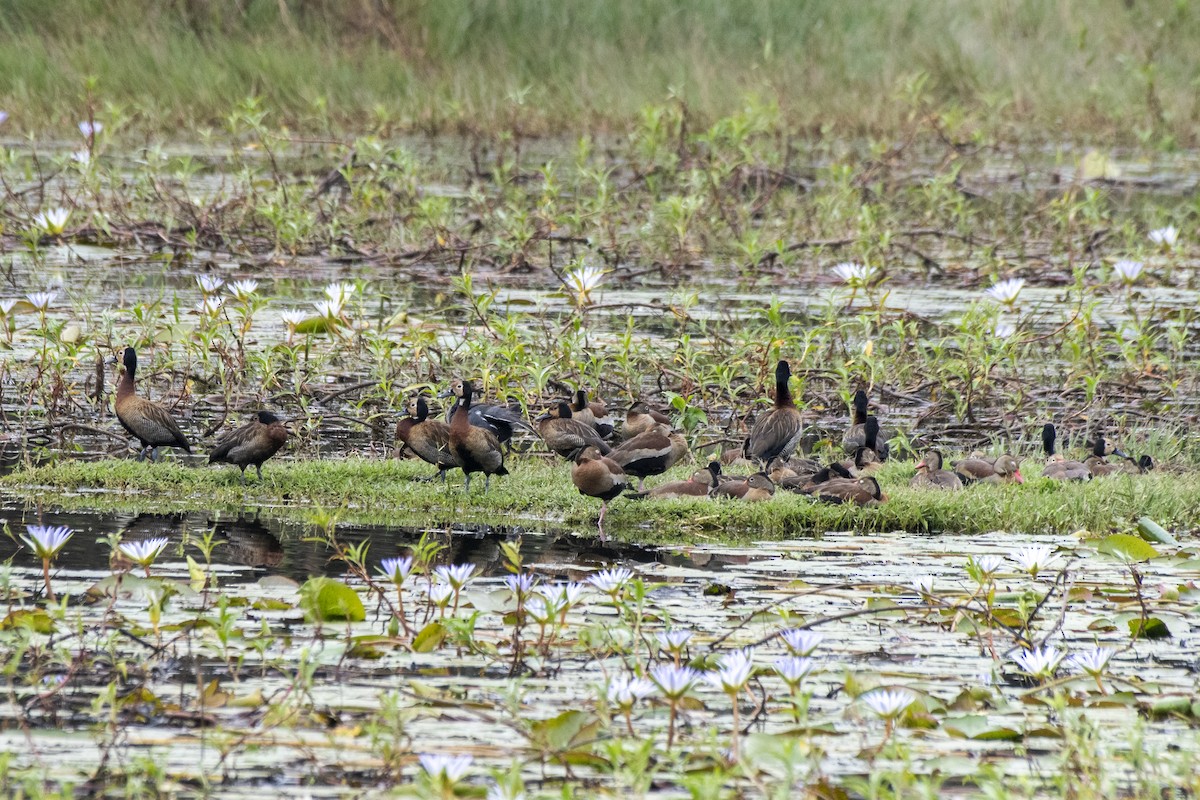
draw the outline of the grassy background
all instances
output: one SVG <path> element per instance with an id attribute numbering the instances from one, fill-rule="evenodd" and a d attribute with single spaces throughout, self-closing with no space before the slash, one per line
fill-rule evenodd
<path id="1" fill-rule="evenodd" d="M 973 3 L 956 0 L 857 0 L 851 3 L 796 0 L 570 0 L 75 0 L 6 0 L 0 4 L 0 108 L 13 114 L 4 132 L 63 130 L 83 117 L 90 75 L 97 105 L 114 104 L 142 130 L 170 131 L 179 126 L 220 124 L 239 100 L 257 94 L 275 122 L 309 131 L 391 127 L 435 130 L 513 128 L 532 133 L 626 128 L 644 107 L 680 97 L 699 123 L 758 102 L 778 106 L 786 123 L 843 134 L 893 132 L 934 112 L 943 129 L 1080 138 L 1117 135 L 1167 141 L 1189 138 L 1199 114 L 1193 53 L 1200 51 L 1200 18 L 1185 0 L 1029 0 Z M 919 102 L 904 88 L 924 74 Z"/>

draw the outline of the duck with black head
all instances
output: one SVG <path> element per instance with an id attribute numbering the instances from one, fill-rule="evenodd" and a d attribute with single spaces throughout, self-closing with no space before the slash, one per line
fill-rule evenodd
<path id="1" fill-rule="evenodd" d="M 451 418 L 449 429 L 450 452 L 454 455 L 465 476 L 464 492 L 468 493 L 472 473 L 480 472 L 485 473 L 485 494 L 490 486 L 490 476 L 510 474 L 504 464 L 504 455 L 499 437 L 489 429 L 472 424 L 469 417 L 472 404 L 473 387 L 471 381 L 462 381 L 460 400 Z"/>
<path id="2" fill-rule="evenodd" d="M 253 465 L 261 482 L 263 478 L 261 468 L 263 464 L 277 453 L 286 443 L 288 436 L 285 422 L 267 410 L 260 410 L 252 420 L 219 439 L 209 456 L 209 464 L 226 463 L 238 466 L 241 471 L 241 483 L 246 483 L 245 472 L 247 467 Z"/>
<path id="3" fill-rule="evenodd" d="M 789 385 L 791 374 L 789 362 L 780 359 L 775 370 L 775 395 L 773 407 L 757 420 L 744 446 L 745 456 L 765 466 L 776 457 L 788 458 L 793 454 L 802 436 L 803 431 L 802 416 L 793 399 Z"/>
<path id="4" fill-rule="evenodd" d="M 157 460 L 158 447 L 170 447 L 179 448 L 190 454 L 191 445 L 168 409 L 162 405 L 136 395 L 136 374 L 138 365 L 136 352 L 133 347 L 125 347 L 121 354 L 121 361 L 124 371 L 118 382 L 114 407 L 119 422 L 128 433 L 138 439 L 142 449 L 137 457 L 139 462 L 149 455 L 152 462 Z"/>

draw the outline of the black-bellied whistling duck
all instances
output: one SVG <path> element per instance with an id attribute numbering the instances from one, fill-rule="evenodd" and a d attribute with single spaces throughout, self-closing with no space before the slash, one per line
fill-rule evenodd
<path id="1" fill-rule="evenodd" d="M 888 499 L 882 492 L 877 480 L 872 476 L 854 479 L 834 479 L 818 485 L 812 493 L 817 496 L 819 500 L 829 503 L 842 504 L 851 503 L 862 506 L 884 502 Z"/>
<path id="2" fill-rule="evenodd" d="M 652 430 L 660 425 L 671 426 L 671 421 L 669 417 L 656 410 L 650 408 L 647 403 L 640 401 L 635 403 L 627 410 L 622 432 L 623 439 L 628 440 Z"/>
<path id="3" fill-rule="evenodd" d="M 959 490 L 964 487 L 960 477 L 953 472 L 943 469 L 943 457 L 941 452 L 936 449 L 928 450 L 920 462 L 916 465 L 917 473 L 910 481 L 910 486 L 919 487 L 937 488 L 951 490 Z"/>
<path id="4" fill-rule="evenodd" d="M 954 463 L 954 471 L 964 485 L 980 482 L 985 483 L 1024 483 L 1024 479 L 1020 471 L 1020 463 L 1014 456 L 1006 453 L 994 459 L 978 457 L 968 457 Z"/>
<path id="5" fill-rule="evenodd" d="M 485 494 L 489 487 L 491 475 L 507 475 L 500 439 L 491 430 L 470 424 L 470 415 L 473 387 L 470 381 L 462 381 L 460 402 L 451 419 L 449 427 L 450 434 L 449 439 L 450 451 L 454 456 L 465 475 L 464 493 L 468 493 L 472 473 L 481 472 L 485 473 Z"/>
<path id="6" fill-rule="evenodd" d="M 135 389 L 137 358 L 134 347 L 125 347 L 122 353 L 123 374 L 118 381 L 114 405 L 116 416 L 124 429 L 138 439 L 142 449 L 137 457 L 139 462 L 149 455 L 151 461 L 157 460 L 157 448 L 162 447 L 175 447 L 191 453 L 190 444 L 167 408 L 137 395 Z"/>
<path id="7" fill-rule="evenodd" d="M 851 411 L 851 425 L 844 433 L 842 441 L 846 453 L 854 454 L 858 449 L 866 444 L 865 424 L 868 416 L 868 395 L 863 389 L 858 389 L 853 396 Z"/>
<path id="8" fill-rule="evenodd" d="M 261 465 L 277 453 L 286 443 L 288 435 L 284 422 L 269 411 L 261 410 L 254 419 L 219 439 L 209 455 L 209 464 L 218 463 L 227 463 L 239 466 L 241 473 L 241 482 L 245 483 L 245 471 L 247 466 L 254 465 L 260 482 L 262 478 Z"/>
<path id="9" fill-rule="evenodd" d="M 632 499 L 642 499 L 646 498 L 663 499 L 689 497 L 706 497 L 713 486 L 717 485 L 720 474 L 720 464 L 713 460 L 706 469 L 695 471 L 687 481 L 674 481 L 659 485 L 647 491 L 632 493 L 626 495 Z"/>
<path id="10" fill-rule="evenodd" d="M 853 480 L 854 476 L 842 463 L 833 463 L 812 474 L 799 474 L 795 477 L 783 477 L 775 481 L 777 487 L 803 494 L 812 494 L 818 491 L 820 486 L 832 480 Z"/>
<path id="11" fill-rule="evenodd" d="M 639 481 L 639 492 L 644 488 L 644 478 L 661 474 L 671 468 L 687 451 L 686 442 L 680 434 L 671 431 L 665 426 L 657 426 L 626 441 L 611 451 L 610 456 L 627 474 L 637 477 Z"/>
<path id="12" fill-rule="evenodd" d="M 599 400 L 589 401 L 586 391 L 579 388 L 575 393 L 571 407 L 573 417 L 584 423 L 593 427 L 602 439 L 608 439 L 615 432 L 615 422 L 609 412 L 605 403 Z"/>
<path id="13" fill-rule="evenodd" d="M 429 416 L 429 407 L 424 397 L 418 396 L 408 407 L 409 416 L 398 421 L 396 428 L 396 440 L 402 444 L 397 449 L 397 456 L 405 445 L 420 458 L 438 469 L 437 475 L 445 484 L 447 471 L 460 465 L 450 449 L 450 426 Z"/>
<path id="14" fill-rule="evenodd" d="M 569 460 L 575 460 L 586 447 L 595 447 L 601 455 L 608 455 L 611 449 L 601 438 L 594 427 L 574 418 L 572 410 L 566 402 L 560 402 L 555 410 L 556 416 L 548 412 L 541 415 L 537 418 L 538 431 L 546 444 L 552 451 Z"/>
<path id="15" fill-rule="evenodd" d="M 1067 460 L 1060 454 L 1056 452 L 1056 427 L 1051 423 L 1046 423 L 1043 428 L 1042 436 L 1043 446 L 1047 459 L 1043 472 L 1044 477 L 1054 480 L 1084 481 L 1091 479 L 1091 471 L 1087 465 L 1079 461 Z"/>
<path id="16" fill-rule="evenodd" d="M 469 408 L 469 423 L 474 426 L 486 429 L 495 435 L 501 443 L 508 443 L 517 428 L 532 430 L 532 426 L 524 418 L 521 413 L 507 406 L 477 402 Z M 450 388 L 440 396 L 455 396 L 455 400 L 447 411 L 447 418 L 451 420 L 462 401 L 466 382 L 458 379 L 452 381 Z"/>
<path id="17" fill-rule="evenodd" d="M 611 459 L 601 454 L 599 450 L 593 447 L 587 447 L 579 455 L 571 469 L 572 482 L 581 494 L 600 499 L 602 504 L 598 522 L 598 529 L 601 541 L 606 540 L 603 525 L 608 502 L 618 496 L 627 488 L 628 478 L 621 466 Z"/>
<path id="18" fill-rule="evenodd" d="M 782 360 L 776 365 L 775 376 L 776 387 L 774 407 L 758 418 L 744 447 L 745 456 L 764 465 L 777 457 L 791 457 L 803 433 L 802 414 L 793 401 L 789 385 L 791 375 L 789 362 Z"/>
<path id="19" fill-rule="evenodd" d="M 717 498 L 726 497 L 753 502 L 760 502 L 771 498 L 775 492 L 775 486 L 771 479 L 764 473 L 759 472 L 751 475 L 722 482 L 711 490 L 710 496 Z"/>

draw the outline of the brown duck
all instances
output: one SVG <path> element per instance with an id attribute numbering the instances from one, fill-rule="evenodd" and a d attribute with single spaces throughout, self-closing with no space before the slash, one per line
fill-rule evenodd
<path id="1" fill-rule="evenodd" d="M 846 452 L 852 454 L 866 444 L 865 424 L 868 416 L 868 395 L 863 389 L 859 389 L 855 392 L 852 403 L 851 426 L 844 432 L 842 443 Z"/>
<path id="2" fill-rule="evenodd" d="M 810 495 L 819 492 L 821 486 L 833 480 L 853 480 L 854 476 L 842 463 L 834 463 L 810 475 L 804 474 L 799 474 L 795 477 L 785 477 L 775 481 L 777 486 L 793 492 Z"/>
<path id="3" fill-rule="evenodd" d="M 1128 471 L 1124 463 L 1113 463 L 1107 461 L 1107 455 L 1113 454 L 1130 461 L 1129 456 L 1120 449 L 1109 445 L 1101 435 L 1097 434 L 1093 447 L 1093 452 L 1085 462 L 1093 479 L 1119 473 L 1124 473 Z"/>
<path id="4" fill-rule="evenodd" d="M 241 482 L 246 483 L 245 473 L 246 467 L 254 465 L 260 482 L 262 478 L 261 465 L 273 456 L 286 444 L 288 433 L 284 421 L 268 411 L 264 410 L 258 412 L 254 419 L 219 439 L 210 453 L 208 463 L 226 463 L 239 466 L 241 473 Z"/>
<path id="5" fill-rule="evenodd" d="M 801 413 L 794 403 L 789 386 L 791 374 L 789 362 L 782 360 L 776 365 L 775 378 L 776 386 L 774 406 L 757 420 L 745 444 L 744 451 L 747 457 L 764 465 L 777 457 L 791 457 L 802 436 L 803 430 Z"/>
<path id="6" fill-rule="evenodd" d="M 629 440 L 643 433 L 649 432 L 661 425 L 670 426 L 671 422 L 669 417 L 656 410 L 650 408 L 645 402 L 640 401 L 635 403 L 627 410 L 622 432 L 623 438 Z"/>
<path id="7" fill-rule="evenodd" d="M 686 442 L 680 434 L 671 431 L 664 426 L 658 426 L 653 429 L 633 437 L 612 450 L 610 456 L 629 475 L 637 477 L 639 481 L 639 492 L 644 488 L 644 478 L 664 473 L 676 463 L 687 450 Z"/>
<path id="8" fill-rule="evenodd" d="M 598 530 L 601 541 L 606 540 L 603 525 L 608 502 L 622 493 L 627 487 L 628 481 L 626 473 L 614 460 L 603 455 L 594 447 L 587 447 L 579 455 L 571 470 L 572 482 L 581 494 L 600 499 L 602 504 L 598 522 Z"/>
<path id="9" fill-rule="evenodd" d="M 125 347 L 122 353 L 124 372 L 118 383 L 114 405 L 117 418 L 124 429 L 138 440 L 142 448 L 138 456 L 139 462 L 149 454 L 151 462 L 157 460 L 157 448 L 162 447 L 175 447 L 191 453 L 190 444 L 167 408 L 137 395 L 135 389 L 137 358 L 134 347 Z"/>
<path id="10" fill-rule="evenodd" d="M 775 485 L 765 473 L 756 473 L 746 477 L 724 481 L 712 489 L 709 496 L 716 497 L 728 497 L 751 502 L 760 502 L 771 498 L 775 492 Z"/>
<path id="11" fill-rule="evenodd" d="M 1093 476 L 1088 465 L 1078 461 L 1068 460 L 1056 451 L 1056 427 L 1051 423 L 1046 423 L 1043 428 L 1042 436 L 1043 446 L 1047 459 L 1043 472 L 1044 477 L 1054 480 L 1062 480 L 1081 481 L 1088 480 Z"/>
<path id="12" fill-rule="evenodd" d="M 499 437 L 489 429 L 473 425 L 470 421 L 470 415 L 473 387 L 470 381 L 462 381 L 461 386 L 462 395 L 449 425 L 449 441 L 450 451 L 465 474 L 464 492 L 468 493 L 472 473 L 481 472 L 485 473 L 485 494 L 489 487 L 491 475 L 509 475 L 504 465 L 504 458 Z"/>
<path id="13" fill-rule="evenodd" d="M 838 504 L 852 504 L 863 506 L 884 502 L 888 499 L 882 492 L 878 482 L 873 476 L 854 479 L 833 479 L 819 485 L 813 492 L 822 502 Z"/>
<path id="14" fill-rule="evenodd" d="M 537 418 L 538 431 L 549 449 L 569 460 L 575 460 L 586 447 L 594 447 L 603 455 L 608 455 L 611 449 L 601 438 L 593 426 L 574 418 L 573 411 L 566 402 L 560 402 L 554 412 L 546 412 Z"/>
<path id="15" fill-rule="evenodd" d="M 980 457 L 971 457 L 954 462 L 954 471 L 964 485 L 980 482 L 985 483 L 1013 483 L 1024 484 L 1024 479 L 1019 469 L 1020 464 L 1015 457 L 1010 454 L 1004 454 L 993 460 Z"/>
<path id="16" fill-rule="evenodd" d="M 519 412 L 507 406 L 475 402 L 469 410 L 469 423 L 474 426 L 483 428 L 491 432 L 503 443 L 508 443 L 517 428 L 533 429 Z M 455 379 L 451 384 L 449 389 L 439 396 L 455 396 L 455 400 L 447 411 L 447 418 L 451 419 L 462 402 L 466 382 Z"/>
<path id="17" fill-rule="evenodd" d="M 632 499 L 665 499 L 689 497 L 704 497 L 708 496 L 710 489 L 717 485 L 720 472 L 720 462 L 712 461 L 707 468 L 695 472 L 687 481 L 673 481 L 659 485 L 647 491 L 627 494 Z"/>
<path id="18" fill-rule="evenodd" d="M 409 406 L 409 416 L 398 421 L 395 432 L 396 440 L 402 444 L 397 449 L 397 456 L 405 446 L 410 449 L 420 458 L 438 469 L 437 475 L 445 484 L 447 471 L 458 466 L 458 461 L 450 450 L 450 426 L 438 420 L 430 417 L 428 405 L 424 397 L 418 396 Z"/>
<path id="19" fill-rule="evenodd" d="M 580 421 L 593 427 L 602 439 L 608 439 L 615 432 L 615 422 L 603 401 L 589 401 L 586 391 L 579 388 L 575 393 L 571 407 L 572 416 Z"/>
<path id="20" fill-rule="evenodd" d="M 928 450 L 920 462 L 916 465 L 917 473 L 910 482 L 911 487 L 924 488 L 935 488 L 951 490 L 959 490 L 964 487 L 960 477 L 953 472 L 943 469 L 943 457 L 941 452 L 936 449 Z"/>

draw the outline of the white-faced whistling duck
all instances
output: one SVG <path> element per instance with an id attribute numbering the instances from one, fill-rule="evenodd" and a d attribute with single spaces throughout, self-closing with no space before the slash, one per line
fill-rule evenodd
<path id="1" fill-rule="evenodd" d="M 502 444 L 508 443 L 517 428 L 532 430 L 532 426 L 525 420 L 521 413 L 507 406 L 485 403 L 480 401 L 472 404 L 469 410 L 469 423 L 474 426 L 486 429 L 495 435 Z M 456 378 L 441 396 L 455 396 L 455 400 L 447 411 L 447 418 L 451 419 L 463 400 L 465 382 Z"/>
<path id="2" fill-rule="evenodd" d="M 451 418 L 449 443 L 451 451 L 465 475 L 464 493 L 469 493 L 471 474 L 482 471 L 485 475 L 485 494 L 489 487 L 491 475 L 507 475 L 508 471 L 504 465 L 504 456 L 498 436 L 487 428 L 474 425 L 470 422 L 470 410 L 472 406 L 473 387 L 470 381 L 462 381 L 459 403 Z"/>
<path id="3" fill-rule="evenodd" d="M 1087 465 L 1078 461 L 1068 460 L 1056 451 L 1056 427 L 1051 423 L 1045 423 L 1042 433 L 1043 447 L 1047 458 L 1043 471 L 1044 477 L 1054 480 L 1084 481 L 1091 479 L 1091 471 Z"/>
<path id="4" fill-rule="evenodd" d="M 572 410 L 566 402 L 559 402 L 553 414 L 549 411 L 540 415 L 536 420 L 539 433 L 549 449 L 568 460 L 575 460 L 586 447 L 594 447 L 603 455 L 609 454 L 610 448 L 601 438 L 593 426 L 574 418 Z"/>
<path id="5" fill-rule="evenodd" d="M 450 450 L 450 426 L 429 416 L 428 404 L 423 396 L 419 396 L 410 403 L 408 408 L 409 416 L 401 419 L 396 426 L 396 440 L 401 443 L 397 450 L 398 457 L 404 447 L 408 447 L 420 458 L 438 469 L 437 475 L 429 478 L 438 477 L 445 483 L 447 471 L 460 465 Z"/>
<path id="6" fill-rule="evenodd" d="M 149 455 L 151 461 L 157 460 L 157 448 L 162 447 L 175 447 L 191 453 L 190 444 L 167 408 L 137 395 L 135 389 L 137 358 L 134 347 L 125 347 L 122 352 L 122 363 L 125 371 L 118 382 L 114 407 L 119 422 L 127 432 L 138 439 L 142 448 L 138 456 L 139 462 Z"/>
<path id="7" fill-rule="evenodd" d="M 656 410 L 650 408 L 647 403 L 640 401 L 635 403 L 627 410 L 625 420 L 622 429 L 622 436 L 625 441 L 644 433 L 648 432 L 660 425 L 671 426 L 671 421 L 669 417 Z"/>
<path id="8" fill-rule="evenodd" d="M 589 401 L 586 391 L 579 388 L 575 393 L 571 408 L 573 417 L 584 423 L 593 427 L 602 439 L 607 439 L 612 436 L 615 430 L 615 423 L 604 402 L 599 400 Z"/>
<path id="9" fill-rule="evenodd" d="M 665 426 L 660 425 L 649 431 L 640 434 L 624 442 L 612 450 L 610 456 L 628 474 L 639 478 L 639 492 L 644 488 L 644 478 L 664 473 L 688 453 L 686 441 L 680 433 L 674 432 Z"/>
<path id="10" fill-rule="evenodd" d="M 775 392 L 774 407 L 758 418 L 743 449 L 747 457 L 763 465 L 778 457 L 788 458 L 794 453 L 803 433 L 802 417 L 792 398 L 789 385 L 791 375 L 789 362 L 780 360 L 775 369 Z"/>
<path id="11" fill-rule="evenodd" d="M 868 395 L 863 389 L 858 389 L 853 396 L 851 412 L 851 425 L 844 433 L 842 441 L 845 452 L 853 454 L 866 443 L 865 425 L 868 413 Z"/>
<path id="12" fill-rule="evenodd" d="M 941 452 L 935 448 L 926 452 L 922 460 L 916 465 L 917 473 L 910 481 L 910 485 L 914 487 L 923 487 L 953 490 L 963 489 L 963 484 L 959 476 L 953 472 L 943 469 L 943 457 Z"/>
<path id="13" fill-rule="evenodd" d="M 571 468 L 572 482 L 581 494 L 599 499 L 602 503 L 598 523 L 598 530 L 602 542 L 606 539 L 603 526 L 608 502 L 618 496 L 627 488 L 628 480 L 625 472 L 615 461 L 603 455 L 594 447 L 587 447 L 580 454 Z"/>
<path id="14" fill-rule="evenodd" d="M 283 421 L 270 412 L 262 409 L 251 421 L 220 438 L 209 455 L 209 463 L 226 463 L 238 466 L 241 472 L 241 482 L 245 483 L 245 471 L 247 466 L 254 465 L 260 482 L 262 478 L 261 466 L 286 444 L 288 433 Z"/>

